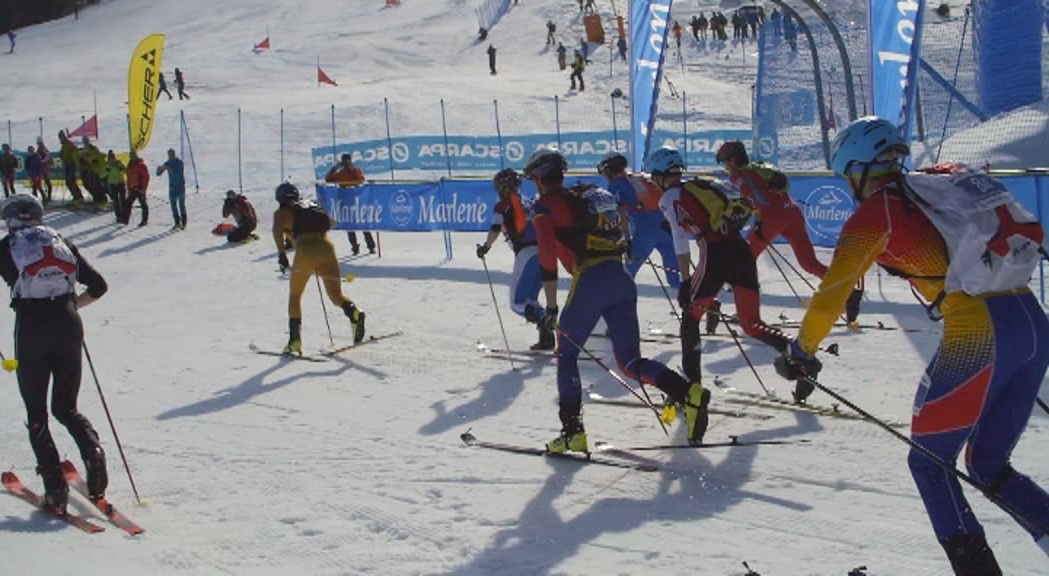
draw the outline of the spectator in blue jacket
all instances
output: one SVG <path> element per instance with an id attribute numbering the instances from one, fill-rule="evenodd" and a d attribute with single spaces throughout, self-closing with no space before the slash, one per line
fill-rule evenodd
<path id="1" fill-rule="evenodd" d="M 174 223 L 172 230 L 185 230 L 188 221 L 185 204 L 185 181 L 183 160 L 179 159 L 173 149 L 168 149 L 168 161 L 157 167 L 156 173 L 158 177 L 167 171 L 169 178 L 169 197 Z"/>

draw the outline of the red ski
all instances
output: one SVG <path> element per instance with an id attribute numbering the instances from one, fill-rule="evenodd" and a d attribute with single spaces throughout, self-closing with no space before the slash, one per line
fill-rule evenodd
<path id="1" fill-rule="evenodd" d="M 43 497 L 28 489 L 13 472 L 5 471 L 0 476 L 3 485 L 11 494 L 40 509 L 50 516 L 63 521 L 87 533 L 94 533 L 103 532 L 104 528 L 76 515 L 56 513 L 52 510 L 45 508 Z"/>
<path id="2" fill-rule="evenodd" d="M 113 525 L 125 531 L 130 535 L 137 535 L 143 533 L 144 529 L 134 523 L 105 499 L 93 500 L 88 495 L 86 482 L 72 462 L 67 460 L 60 463 L 67 482 L 71 488 L 82 495 L 98 509 Z"/>

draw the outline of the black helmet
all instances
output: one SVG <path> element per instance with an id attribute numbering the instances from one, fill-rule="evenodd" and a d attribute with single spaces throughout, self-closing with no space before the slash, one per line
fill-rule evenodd
<path id="1" fill-rule="evenodd" d="M 231 189 L 227 191 L 226 196 L 227 199 L 234 199 L 237 197 L 237 193 L 233 190 Z"/>
<path id="2" fill-rule="evenodd" d="M 281 183 L 276 189 L 275 194 L 276 201 L 280 204 L 284 204 L 296 202 L 301 198 L 298 190 L 294 185 L 289 182 Z"/>
<path id="3" fill-rule="evenodd" d="M 744 165 L 749 163 L 749 157 L 743 142 L 736 140 L 724 142 L 719 148 L 716 154 L 716 163 L 723 164 L 729 159 L 736 159 L 739 164 Z"/>
<path id="4" fill-rule="evenodd" d="M 42 204 L 36 197 L 26 194 L 15 194 L 7 199 L 3 204 L 0 210 L 0 215 L 8 224 L 9 228 L 20 228 L 30 223 L 42 221 L 44 212 Z"/>
<path id="5" fill-rule="evenodd" d="M 520 189 L 521 183 L 521 179 L 519 173 L 515 170 L 511 168 L 507 168 L 497 173 L 493 180 L 494 185 L 497 191 L 501 195 L 515 193 Z"/>
<path id="6" fill-rule="evenodd" d="M 532 154 L 524 170 L 525 178 L 532 180 L 541 179 L 544 175 L 553 170 L 557 170 L 563 173 L 567 171 L 568 165 L 567 161 L 563 154 L 558 150 L 556 146 L 540 146 Z"/>
<path id="7" fill-rule="evenodd" d="M 627 159 L 622 153 L 616 152 L 610 152 L 604 156 L 597 166 L 598 173 L 605 176 L 612 174 L 618 174 L 626 169 L 627 165 Z"/>

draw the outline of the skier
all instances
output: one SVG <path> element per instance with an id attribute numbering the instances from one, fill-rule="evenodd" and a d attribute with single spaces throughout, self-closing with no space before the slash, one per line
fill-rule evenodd
<path id="1" fill-rule="evenodd" d="M 37 137 L 37 154 L 41 161 L 42 177 L 43 184 L 46 188 L 46 195 L 43 201 L 45 205 L 50 203 L 52 199 L 53 184 L 50 177 L 50 173 L 52 169 L 53 163 L 49 150 L 44 143 L 42 137 Z"/>
<path id="2" fill-rule="evenodd" d="M 544 309 L 540 306 L 537 299 L 542 283 L 539 273 L 536 235 L 533 223 L 534 203 L 533 199 L 522 199 L 520 194 L 521 178 L 515 170 L 508 168 L 496 174 L 493 180 L 500 201 L 494 206 L 488 235 L 484 243 L 477 246 L 477 257 L 483 259 L 502 232 L 515 255 L 512 279 L 510 287 L 511 311 L 521 316 L 528 322 L 537 324 L 539 340 L 531 346 L 531 350 L 552 350 L 555 346 L 555 337 L 550 323 L 546 322 Z"/>
<path id="3" fill-rule="evenodd" d="M 681 49 L 681 45 L 682 27 L 679 22 L 675 19 L 672 29 L 673 34 L 675 39 L 676 47 L 677 54 L 680 54 Z"/>
<path id="4" fill-rule="evenodd" d="M 567 50 L 563 44 L 564 43 L 558 43 L 557 53 L 558 55 L 558 63 L 560 70 L 564 71 L 567 67 L 567 58 L 566 56 Z"/>
<path id="5" fill-rule="evenodd" d="M 135 151 L 131 151 L 127 175 L 128 198 L 122 216 L 122 223 L 129 224 L 132 206 L 137 199 L 140 206 L 142 214 L 138 227 L 143 227 L 147 225 L 149 213 L 147 201 L 147 193 L 150 177 L 149 172 L 144 162 Z"/>
<path id="6" fill-rule="evenodd" d="M 493 45 L 490 44 L 487 50 L 490 73 L 493 76 L 497 74 L 496 67 L 496 50 Z"/>
<path id="7" fill-rule="evenodd" d="M 585 86 L 582 74 L 585 69 L 585 61 L 581 53 L 577 49 L 572 64 L 572 71 L 570 75 L 571 85 L 571 90 L 576 90 L 576 79 L 578 79 L 579 91 L 585 91 Z"/>
<path id="8" fill-rule="evenodd" d="M 558 259 L 573 275 L 573 287 L 558 324 L 557 373 L 561 434 L 545 445 L 549 452 L 588 452 L 588 443 L 581 416 L 581 386 L 577 358 L 600 317 L 605 319 L 619 369 L 627 378 L 658 387 L 674 401 L 683 405 L 686 418 L 686 433 L 690 443 L 701 443 L 707 427 L 710 393 L 697 383 L 691 384 L 679 374 L 658 361 L 641 357 L 637 311 L 637 288 L 622 264 L 623 254 L 629 251 L 630 239 L 623 234 L 624 227 L 614 197 L 601 188 L 582 186 L 566 190 L 563 183 L 568 161 L 556 148 L 543 146 L 532 154 L 524 170 L 525 177 L 534 180 L 539 193 L 534 221 L 538 244 L 538 256 L 546 305 L 545 322 L 554 329 L 558 313 L 557 289 Z"/>
<path id="9" fill-rule="evenodd" d="M 27 194 L 17 194 L 6 200 L 0 213 L 8 226 L 8 235 L 0 241 L 0 274 L 12 290 L 12 307 L 15 311 L 15 352 L 18 359 L 17 376 L 19 390 L 25 405 L 30 443 L 37 461 L 37 469 L 43 480 L 45 507 L 60 516 L 66 513 L 68 489 L 60 464 L 60 456 L 49 429 L 48 418 L 48 387 L 53 383 L 50 411 L 72 436 L 86 465 L 88 496 L 97 503 L 103 503 L 108 481 L 105 457 L 98 435 L 88 420 L 77 408 L 81 374 L 83 327 L 78 311 L 104 295 L 107 290 L 106 281 L 77 250 L 75 246 L 49 227 L 42 225 L 43 208 L 39 200 Z M 86 291 L 76 295 L 76 283 L 87 285 Z"/>
<path id="10" fill-rule="evenodd" d="M 238 226 L 227 235 L 227 241 L 231 243 L 241 242 L 259 238 L 254 233 L 258 222 L 255 209 L 245 196 L 237 193 L 233 190 L 228 189 L 222 210 L 222 214 L 224 218 L 232 217 Z"/>
<path id="11" fill-rule="evenodd" d="M 44 202 L 47 202 L 41 183 L 42 177 L 42 162 L 33 146 L 27 147 L 27 155 L 25 159 L 25 168 L 30 180 L 32 195 L 37 196 Z"/>
<path id="12" fill-rule="evenodd" d="M 325 181 L 343 187 L 350 188 L 359 186 L 366 181 L 362 170 L 353 163 L 350 154 L 342 154 L 339 164 L 332 167 L 325 177 Z M 352 253 L 355 257 L 360 254 L 360 246 L 355 231 L 347 231 L 348 239 L 351 246 Z M 363 234 L 367 248 L 370 254 L 376 254 L 376 243 L 370 231 L 364 231 Z"/>
<path id="13" fill-rule="evenodd" d="M 169 100 L 174 99 L 168 88 L 163 72 L 159 74 L 158 86 L 158 90 L 157 94 L 159 98 L 160 93 L 164 93 L 168 95 Z"/>
<path id="14" fill-rule="evenodd" d="M 590 50 L 589 42 L 584 38 L 580 42 L 581 47 L 580 52 L 585 63 L 590 64 L 591 62 L 589 58 Z"/>
<path id="15" fill-rule="evenodd" d="M 665 146 L 652 152 L 646 161 L 646 167 L 656 185 L 664 191 L 658 205 L 670 225 L 677 257 L 681 284 L 678 293 L 678 302 L 683 312 L 680 330 L 684 375 L 692 382 L 701 382 L 699 318 L 707 312 L 707 332 L 712 333 L 720 312 L 720 305 L 715 298 L 725 283 L 732 285 L 739 323 L 746 334 L 782 352 L 789 342 L 786 336 L 765 324 L 760 318 L 760 292 L 756 265 L 748 246 L 739 231 L 751 217 L 751 206 L 731 183 L 707 177 L 698 177 L 683 183 L 684 159 L 676 148 Z M 695 239 L 699 252 L 694 272 L 690 256 L 689 238 Z"/>
<path id="16" fill-rule="evenodd" d="M 188 222 L 185 201 L 186 192 L 185 187 L 184 164 L 177 156 L 173 149 L 169 149 L 167 161 L 156 168 L 156 175 L 160 176 L 166 172 L 168 173 L 169 191 L 169 198 L 174 224 L 171 230 L 185 230 Z"/>
<path id="17" fill-rule="evenodd" d="M 175 68 L 175 78 L 177 91 L 180 101 L 184 98 L 188 100 L 191 99 L 189 95 L 184 92 L 185 84 L 182 72 L 179 68 Z"/>
<path id="18" fill-rule="evenodd" d="M 18 166 L 18 160 L 8 144 L 3 144 L 0 154 L 0 179 L 3 183 L 3 187 L 5 198 L 15 193 L 15 176 Z"/>
<path id="19" fill-rule="evenodd" d="M 123 216 L 127 202 L 127 195 L 125 183 L 127 168 L 116 157 L 113 151 L 109 150 L 107 156 L 107 160 L 100 174 L 100 180 L 104 183 L 107 188 L 108 194 L 113 206 L 114 216 L 117 223 L 123 223 Z"/>
<path id="20" fill-rule="evenodd" d="M 79 169 L 80 159 L 79 150 L 73 141 L 66 135 L 65 131 L 59 131 L 58 136 L 61 144 L 60 157 L 63 166 L 65 183 L 72 196 L 71 204 L 78 204 L 84 200 L 83 194 L 77 183 L 77 174 Z"/>
<path id="21" fill-rule="evenodd" d="M 801 267 L 809 273 L 822 279 L 826 273 L 827 267 L 818 260 L 808 234 L 804 213 L 789 194 L 790 184 L 785 174 L 770 164 L 750 161 L 748 154 L 742 141 L 726 141 L 716 152 L 716 161 L 727 169 L 731 180 L 756 207 L 756 216 L 747 238 L 753 255 L 756 260 L 777 237 L 782 236 L 790 245 Z M 862 288 L 857 287 L 850 296 L 846 310 L 846 321 L 851 324 L 858 318 L 863 292 Z"/>
<path id="22" fill-rule="evenodd" d="M 934 167 L 933 174 L 907 171 L 902 164 L 910 150 L 896 126 L 883 119 L 864 116 L 838 132 L 831 146 L 832 171 L 846 180 L 857 201 L 857 209 L 844 224 L 827 274 L 813 298 L 796 339 L 776 362 L 777 373 L 788 379 L 816 378 L 821 364 L 813 355 L 843 307 L 853 284 L 875 262 L 910 282 L 913 290 L 942 315 L 944 327 L 941 344 L 919 384 L 911 422 L 911 439 L 939 458 L 939 462 L 912 448 L 907 461 L 937 537 L 957 576 L 1002 575 L 980 524 L 966 500 L 959 480 L 943 468 L 953 468 L 963 447 L 968 475 L 1009 509 L 1037 523 L 1038 529 L 1017 518 L 1045 553 L 1049 555 L 1049 538 L 1043 531 L 1049 524 L 1049 494 L 1010 464 L 1010 454 L 1027 425 L 1049 362 L 1049 320 L 1028 287 L 1029 276 L 1046 250 L 1043 228 L 1011 196 L 998 179 L 954 165 Z M 969 215 L 966 203 L 998 207 L 978 209 L 978 216 Z M 975 225 L 976 217 L 989 221 L 991 229 Z"/>
<path id="23" fill-rule="evenodd" d="M 606 155 L 597 166 L 598 173 L 605 177 L 608 183 L 608 190 L 615 196 L 629 223 L 632 246 L 632 259 L 625 264 L 627 269 L 633 278 L 647 260 L 652 250 L 657 249 L 661 256 L 668 284 L 675 290 L 680 287 L 679 275 L 675 272 L 677 265 L 676 254 L 669 228 L 659 208 L 659 202 L 662 192 L 650 179 L 640 174 L 632 174 L 627 171 L 627 158 L 622 154 L 615 151 Z"/>
<path id="24" fill-rule="evenodd" d="M 284 354 L 302 354 L 301 329 L 302 318 L 301 298 L 311 275 L 316 274 L 324 286 L 330 300 L 341 309 L 351 322 L 354 344 L 362 342 L 365 335 L 365 313 L 357 307 L 355 303 L 342 295 L 340 269 L 334 248 L 327 236 L 327 232 L 331 227 L 331 219 L 323 209 L 314 202 L 301 200 L 298 189 L 290 183 L 284 182 L 276 188 L 275 197 L 279 205 L 273 216 L 273 235 L 278 251 L 278 263 L 282 274 L 291 271 L 289 287 L 289 342 L 283 350 Z M 291 240 L 295 248 L 294 263 L 289 263 L 286 252 L 286 240 Z"/>
<path id="25" fill-rule="evenodd" d="M 10 45 L 9 54 L 13 53 L 15 49 L 15 44 L 16 44 L 15 40 L 17 35 L 12 29 L 7 33 L 8 39 L 9 37 Z"/>
<path id="26" fill-rule="evenodd" d="M 622 61 L 627 61 L 627 42 L 623 36 L 619 36 L 617 42 L 617 47 L 619 55 Z"/>
<path id="27" fill-rule="evenodd" d="M 549 21 L 546 23 L 547 31 L 547 36 L 546 45 L 548 46 L 552 45 L 556 43 L 556 39 L 555 35 L 556 31 L 556 26 L 553 21 Z"/>

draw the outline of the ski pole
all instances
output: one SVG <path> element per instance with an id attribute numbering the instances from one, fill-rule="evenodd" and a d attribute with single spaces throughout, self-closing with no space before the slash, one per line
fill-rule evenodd
<path id="1" fill-rule="evenodd" d="M 656 416 L 659 423 L 665 434 L 669 437 L 669 432 L 665 424 L 662 419 L 660 412 L 648 398 L 642 396 L 621 377 L 615 373 L 609 368 L 596 356 L 587 349 L 579 344 L 566 333 L 558 327 L 558 333 L 563 337 L 571 344 L 581 351 L 616 380 L 623 387 L 652 411 Z"/>
<path id="2" fill-rule="evenodd" d="M 118 435 L 105 398 L 90 354 L 85 339 L 82 343 L 83 349 L 105 413 L 116 443 L 121 458 L 137 503 L 141 506 L 143 502 L 139 495 L 124 451 Z"/>
<path id="3" fill-rule="evenodd" d="M 15 371 L 18 367 L 18 363 L 17 359 L 7 359 L 1 351 L 0 353 L 0 361 L 2 361 L 2 367 L 5 371 L 10 372 Z"/>
<path id="4" fill-rule="evenodd" d="M 780 255 L 770 243 L 768 246 L 770 248 L 769 257 L 785 281 L 788 287 L 800 303 L 804 308 L 805 303 L 793 286 L 791 282 L 787 277 L 774 254 Z"/>
<path id="5" fill-rule="evenodd" d="M 784 257 L 772 243 L 768 243 L 767 246 L 769 250 L 790 267 L 795 274 L 814 292 L 816 291 L 816 287 L 788 260 Z M 779 267 L 778 263 L 776 267 Z"/>
<path id="6" fill-rule="evenodd" d="M 723 322 L 724 326 L 725 326 L 744 359 L 747 364 L 750 368 L 757 381 L 769 398 L 774 397 L 774 393 L 766 386 L 749 357 L 749 356 L 745 351 L 736 332 L 728 322 Z M 719 310 L 717 314 L 721 315 Z"/>
<path id="7" fill-rule="evenodd" d="M 659 284 L 670 306 L 671 313 L 680 323 L 681 317 L 677 310 L 677 308 L 672 300 L 655 264 L 649 257 L 646 261 L 651 266 Z"/>
<path id="8" fill-rule="evenodd" d="M 333 335 L 325 304 L 323 291 L 322 291 L 319 277 L 315 276 L 316 283 L 320 297 L 320 301 L 328 332 L 331 345 L 334 349 L 335 344 L 334 343 Z"/>
<path id="9" fill-rule="evenodd" d="M 978 490 L 992 502 L 1009 514 L 1038 531 L 1044 533 L 1049 533 L 1049 527 L 1042 525 L 1005 502 L 999 496 L 966 473 L 959 470 L 926 447 L 901 433 L 883 421 L 867 412 L 841 395 L 809 376 L 802 376 L 799 380 L 805 381 L 851 409 L 864 418 L 880 427 L 924 456 L 939 467 Z"/>
<path id="10" fill-rule="evenodd" d="M 1036 398 L 1036 400 L 1039 406 L 1048 414 L 1049 414 L 1049 405 L 1048 405 L 1042 400 L 1040 398 Z"/>
<path id="11" fill-rule="evenodd" d="M 504 341 L 504 344 L 507 351 L 507 358 L 510 364 L 512 372 L 516 370 L 513 359 L 510 353 L 510 348 L 496 297 L 489 270 L 487 266 L 486 260 L 483 256 L 481 259 L 483 264 L 491 294 L 495 310 Z"/>

